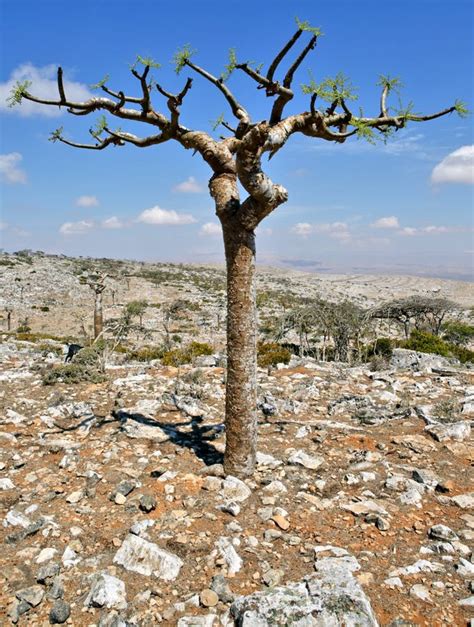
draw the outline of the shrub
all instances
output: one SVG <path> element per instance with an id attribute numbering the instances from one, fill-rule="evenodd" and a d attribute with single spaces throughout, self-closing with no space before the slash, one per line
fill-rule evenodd
<path id="1" fill-rule="evenodd" d="M 380 356 L 388 358 L 392 357 L 393 347 L 393 341 L 389 338 L 379 338 L 367 347 L 367 357 Z"/>
<path id="2" fill-rule="evenodd" d="M 180 365 L 190 363 L 197 357 L 203 355 L 213 355 L 213 347 L 206 343 L 192 341 L 188 346 L 182 348 L 169 350 L 162 355 L 162 364 L 166 366 L 172 366 L 176 367 Z"/>
<path id="3" fill-rule="evenodd" d="M 447 357 L 450 355 L 449 345 L 440 338 L 424 331 L 417 330 L 413 330 L 409 339 L 405 341 L 401 344 L 403 348 L 420 352 L 435 354 Z"/>
<path id="4" fill-rule="evenodd" d="M 291 358 L 291 352 L 286 348 L 275 342 L 259 342 L 257 348 L 257 362 L 260 367 L 264 367 L 281 363 L 288 364 Z"/>
<path id="5" fill-rule="evenodd" d="M 50 310 L 49 306 L 41 306 L 40 309 L 43 312 L 49 312 Z"/>
<path id="6" fill-rule="evenodd" d="M 47 342 L 40 342 L 36 347 L 38 351 L 40 351 L 43 356 L 45 356 L 49 353 L 52 353 L 58 356 L 63 356 L 63 350 L 62 346 L 51 344 Z"/>
<path id="7" fill-rule="evenodd" d="M 165 352 L 162 347 L 154 346 L 144 346 L 140 348 L 135 350 L 128 353 L 128 357 L 133 360 L 144 362 L 162 358 Z"/>
<path id="8" fill-rule="evenodd" d="M 31 331 L 31 327 L 27 324 L 23 322 L 23 323 L 20 324 L 17 329 L 17 334 L 26 334 L 30 332 Z"/>
<path id="9" fill-rule="evenodd" d="M 443 326 L 443 339 L 448 342 L 460 345 L 466 344 L 474 339 L 474 326 L 460 322 L 454 321 L 448 323 Z"/>
<path id="10" fill-rule="evenodd" d="M 464 347 L 452 344 L 450 346 L 451 353 L 462 363 L 474 363 L 474 351 L 468 349 Z"/>
<path id="11" fill-rule="evenodd" d="M 104 382 L 106 378 L 100 369 L 100 359 L 104 346 L 99 342 L 94 345 L 82 349 L 75 357 L 73 363 L 65 364 L 56 368 L 44 372 L 42 379 L 44 385 L 53 385 L 58 382 L 62 382 L 68 384 L 73 384 L 85 382 L 94 383 Z"/>
<path id="12" fill-rule="evenodd" d="M 75 363 L 71 363 L 46 371 L 43 375 L 42 379 L 43 385 L 53 385 L 59 382 L 62 382 L 66 384 L 75 384 L 84 382 L 95 383 L 100 383 L 106 380 L 105 376 L 99 370 L 91 369 Z"/>

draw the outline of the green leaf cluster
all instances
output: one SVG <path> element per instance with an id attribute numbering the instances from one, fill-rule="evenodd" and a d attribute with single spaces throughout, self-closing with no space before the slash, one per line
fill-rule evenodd
<path id="1" fill-rule="evenodd" d="M 221 80 L 225 82 L 230 76 L 235 69 L 237 64 L 236 52 L 235 48 L 229 48 L 229 62 L 225 66 L 225 71 L 221 75 Z"/>
<path id="2" fill-rule="evenodd" d="M 49 139 L 49 141 L 50 141 L 54 142 L 59 141 L 62 139 L 63 128 L 62 126 L 57 129 L 51 132 Z"/>
<path id="3" fill-rule="evenodd" d="M 224 115 L 225 114 L 221 113 L 218 118 L 214 121 L 211 120 L 212 130 L 215 131 L 224 121 Z"/>
<path id="4" fill-rule="evenodd" d="M 11 91 L 10 95 L 7 99 L 8 105 L 11 108 L 21 103 L 22 100 L 32 83 L 28 80 L 23 81 L 17 81 Z"/>
<path id="5" fill-rule="evenodd" d="M 174 56 L 172 61 L 175 66 L 175 70 L 176 74 L 180 74 L 180 73 L 185 66 L 187 61 L 196 53 L 196 50 L 191 49 L 190 44 L 187 44 L 177 51 Z"/>
<path id="6" fill-rule="evenodd" d="M 380 75 L 377 82 L 377 86 L 381 86 L 383 88 L 387 87 L 389 92 L 396 89 L 398 90 L 404 86 L 398 77 L 394 77 L 392 78 L 388 75 Z"/>
<path id="7" fill-rule="evenodd" d="M 461 118 L 464 118 L 470 115 L 471 112 L 469 110 L 466 105 L 463 101 L 457 99 L 455 102 L 454 106 L 456 111 Z"/>
<path id="8" fill-rule="evenodd" d="M 326 77 L 321 83 L 317 84 L 311 76 L 310 83 L 302 85 L 302 90 L 304 94 L 317 94 L 317 96 L 323 100 L 331 103 L 335 101 L 339 103 L 343 100 L 357 100 L 357 95 L 354 93 L 356 88 L 352 84 L 349 78 L 347 78 L 341 71 L 334 77 Z"/>
<path id="9" fill-rule="evenodd" d="M 106 75 L 105 75 L 103 79 L 98 82 L 98 83 L 90 85 L 90 89 L 95 90 L 102 88 L 108 81 L 110 77 L 108 74 Z"/>
<path id="10" fill-rule="evenodd" d="M 363 139 L 369 142 L 370 144 L 375 145 L 377 137 L 373 129 L 368 123 L 364 122 L 358 118 L 352 117 L 349 123 L 352 126 L 356 129 L 356 135 L 358 139 Z"/>
<path id="11" fill-rule="evenodd" d="M 137 63 L 139 63 L 145 66 L 152 68 L 157 69 L 161 67 L 160 63 L 156 62 L 150 57 L 143 57 L 139 55 L 137 55 L 136 60 L 134 66 L 135 67 Z"/>
<path id="12" fill-rule="evenodd" d="M 92 136 L 93 137 L 97 139 L 101 136 L 107 126 L 107 122 L 106 118 L 103 114 L 102 116 L 100 116 L 95 125 L 95 126 L 90 128 L 89 131 Z"/>
<path id="13" fill-rule="evenodd" d="M 312 27 L 309 23 L 308 21 L 300 21 L 297 16 L 295 19 L 298 27 L 301 31 L 311 32 L 310 33 L 315 36 L 320 36 L 324 34 L 319 27 Z"/>

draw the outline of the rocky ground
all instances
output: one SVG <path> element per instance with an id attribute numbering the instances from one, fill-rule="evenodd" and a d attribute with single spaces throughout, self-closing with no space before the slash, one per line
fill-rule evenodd
<path id="1" fill-rule="evenodd" d="M 404 627 L 412 625 L 468 625 L 474 615 L 474 509 L 472 425 L 474 418 L 474 370 L 437 357 L 398 349 L 384 370 L 297 358 L 272 370 L 259 369 L 259 453 L 256 473 L 244 482 L 223 474 L 224 426 L 224 276 L 221 268 L 4 254 L 0 258 L 0 480 L 0 624 L 118 627 L 162 625 L 227 627 L 373 625 Z M 159 360 L 143 363 L 112 355 L 102 383 L 42 385 L 42 371 L 61 366 L 66 346 L 48 336 L 69 336 L 79 342 L 91 329 L 93 293 L 79 278 L 96 270 L 109 273 L 104 299 L 105 319 L 119 316 L 125 304 L 139 298 L 149 302 L 143 321 L 147 338 L 128 338 L 133 345 L 161 343 L 164 335 L 164 307 L 175 299 L 184 299 L 188 305 L 169 330 L 182 345 L 195 339 L 211 343 L 217 355 L 200 357 L 179 369 L 163 366 Z M 468 283 L 404 277 L 337 277 L 260 268 L 258 290 L 260 322 L 278 313 L 278 300 L 310 295 L 337 300 L 348 298 L 365 307 L 414 293 L 446 296 L 466 308 L 473 305 L 472 288 Z M 13 331 L 26 319 L 35 337 L 20 337 Z M 7 334 L 8 312 L 12 331 Z"/>
<path id="2" fill-rule="evenodd" d="M 2 554 L 0 560 L 0 603 L 3 624 L 41 625 L 66 623 L 76 626 L 223 625 L 466 625 L 474 614 L 474 514 L 472 424 L 474 405 L 474 372 L 450 367 L 440 358 L 418 356 L 399 349 L 390 368 L 382 372 L 299 359 L 273 371 L 259 370 L 260 434 L 257 472 L 245 482 L 223 474 L 221 463 L 225 438 L 223 423 L 223 368 L 213 366 L 165 368 L 156 363 L 109 366 L 105 383 L 43 386 L 36 368 L 46 360 L 33 345 L 4 337 L 1 349 L 0 478 Z M 50 354 L 47 361 L 60 364 L 60 358 Z"/>

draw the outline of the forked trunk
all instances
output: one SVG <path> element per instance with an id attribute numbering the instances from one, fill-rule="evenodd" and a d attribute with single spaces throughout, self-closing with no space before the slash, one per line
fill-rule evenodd
<path id="1" fill-rule="evenodd" d="M 94 318 L 94 339 L 97 339 L 100 334 L 102 333 L 103 329 L 103 319 L 102 296 L 102 292 L 96 292 L 95 295 Z"/>
<path id="2" fill-rule="evenodd" d="M 256 400 L 256 313 L 255 290 L 255 234 L 233 220 L 223 224 L 223 229 L 227 271 L 227 370 L 226 393 L 226 447 L 224 463 L 225 473 L 237 476 L 245 476 L 252 473 L 255 465 L 257 433 Z"/>

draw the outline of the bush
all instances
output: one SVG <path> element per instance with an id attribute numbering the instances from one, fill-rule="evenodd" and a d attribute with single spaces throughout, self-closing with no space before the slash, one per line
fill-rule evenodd
<path id="1" fill-rule="evenodd" d="M 50 310 L 49 306 L 41 306 L 40 309 L 43 312 L 49 312 Z"/>
<path id="2" fill-rule="evenodd" d="M 286 348 L 275 342 L 259 342 L 257 348 L 257 362 L 260 367 L 264 367 L 272 365 L 274 366 L 280 363 L 288 364 L 291 358 L 291 352 Z"/>
<path id="3" fill-rule="evenodd" d="M 106 377 L 99 370 L 91 369 L 75 363 L 71 363 L 46 371 L 43 375 L 42 379 L 43 385 L 53 385 L 59 382 L 62 382 L 66 384 L 74 384 L 86 382 L 93 383 L 100 383 L 105 381 Z"/>
<path id="4" fill-rule="evenodd" d="M 135 350 L 128 353 L 128 357 L 133 360 L 144 362 L 152 361 L 153 360 L 162 358 L 165 352 L 162 347 L 152 346 L 144 346 L 140 348 Z"/>
<path id="5" fill-rule="evenodd" d="M 389 338 L 378 338 L 375 342 L 367 347 L 367 357 L 380 356 L 387 358 L 389 358 L 392 356 L 393 348 L 393 341 Z"/>
<path id="6" fill-rule="evenodd" d="M 23 323 L 19 325 L 17 329 L 17 334 L 27 334 L 31 331 L 31 327 L 27 324 L 25 323 Z"/>
<path id="7" fill-rule="evenodd" d="M 66 384 L 73 384 L 85 382 L 94 383 L 99 383 L 103 382 L 107 379 L 100 370 L 100 358 L 104 347 L 99 342 L 94 345 L 82 349 L 74 358 L 74 362 L 63 365 L 45 372 L 42 377 L 43 385 L 53 385 L 58 382 L 62 382 Z"/>
<path id="8" fill-rule="evenodd" d="M 162 355 L 162 364 L 166 366 L 172 366 L 176 367 L 184 364 L 191 363 L 197 357 L 203 355 L 213 355 L 213 347 L 206 343 L 197 342 L 193 341 L 187 346 L 182 348 L 169 350 Z"/>
<path id="9" fill-rule="evenodd" d="M 400 343 L 400 347 L 420 352 L 436 354 L 446 357 L 454 357 L 462 363 L 474 363 L 474 352 L 464 347 L 455 344 L 449 343 L 436 336 L 426 332 L 415 330 L 410 334 L 410 339 Z"/>
<path id="10" fill-rule="evenodd" d="M 418 330 L 413 330 L 408 340 L 404 341 L 401 345 L 403 348 L 420 352 L 436 354 L 446 357 L 450 355 L 450 346 L 440 338 L 427 332 Z"/>
<path id="11" fill-rule="evenodd" d="M 448 342 L 458 345 L 462 345 L 466 344 L 474 339 L 474 326 L 465 323 L 452 321 L 443 326 L 443 339 Z"/>

